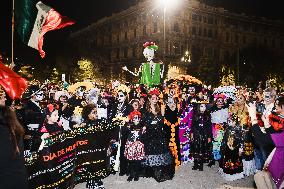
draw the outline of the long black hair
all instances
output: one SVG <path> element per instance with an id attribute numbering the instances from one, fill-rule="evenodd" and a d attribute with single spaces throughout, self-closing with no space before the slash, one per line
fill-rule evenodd
<path id="1" fill-rule="evenodd" d="M 21 138 L 22 138 L 24 134 L 24 130 L 22 126 L 20 124 L 16 116 L 15 112 L 10 109 L 9 107 L 5 106 L 0 106 L 0 126 L 8 128 L 10 134 L 10 138 L 12 142 L 14 150 L 13 151 L 15 156 L 20 153 L 19 146 L 19 142 Z"/>

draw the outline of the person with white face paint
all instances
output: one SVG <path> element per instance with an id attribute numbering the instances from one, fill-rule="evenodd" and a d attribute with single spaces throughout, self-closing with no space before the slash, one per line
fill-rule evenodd
<path id="1" fill-rule="evenodd" d="M 146 128 L 143 128 L 142 124 L 141 123 L 141 113 L 138 111 L 135 111 L 131 112 L 129 116 L 128 116 L 130 121 L 129 125 L 131 130 L 129 135 L 128 136 L 127 141 L 125 147 L 124 155 L 129 162 L 129 168 L 130 174 L 127 180 L 131 182 L 133 178 L 135 182 L 139 180 L 139 178 L 141 167 L 141 161 L 145 158 L 144 145 L 141 141 L 142 134 L 143 134 Z"/>
<path id="2" fill-rule="evenodd" d="M 142 63 L 142 64 L 139 69 L 138 72 L 133 72 L 129 70 L 128 69 L 126 66 L 122 68 L 123 70 L 127 71 L 132 74 L 132 75 L 137 76 L 141 75 L 140 82 L 140 84 L 144 84 L 150 87 L 156 85 L 160 84 L 161 80 L 162 77 L 163 79 L 164 66 L 161 62 L 157 63 L 154 62 L 155 51 L 159 50 L 158 49 L 158 46 L 153 42 L 147 42 L 143 44 L 144 48 L 143 54 L 147 61 L 146 63 Z"/>
<path id="3" fill-rule="evenodd" d="M 42 109 L 40 105 L 41 101 L 45 98 L 44 92 L 41 90 L 39 86 L 33 85 L 27 90 L 29 90 L 29 94 L 30 98 L 24 106 L 25 118 L 25 124 L 27 129 L 26 132 L 25 141 L 24 139 L 25 145 L 25 150 L 29 150 L 33 151 L 37 150 L 40 144 L 40 138 L 39 131 L 41 128 L 42 124 L 44 120 L 44 115 Z"/>
<path id="4" fill-rule="evenodd" d="M 208 163 L 211 157 L 211 152 L 212 154 L 211 147 L 212 134 L 211 125 L 211 118 L 209 112 L 205 109 L 207 109 L 206 106 L 207 102 L 198 102 L 196 107 L 194 109 L 194 114 L 192 126 L 191 140 L 192 152 L 194 160 L 194 165 L 192 169 L 195 170 L 203 171 L 203 163 Z"/>
<path id="5" fill-rule="evenodd" d="M 117 103 L 115 104 L 114 111 L 114 117 L 127 117 L 129 114 L 131 109 L 128 103 L 127 102 L 127 92 L 120 90 L 119 90 L 117 94 Z M 125 145 L 127 140 L 128 134 L 129 136 L 130 131 L 128 127 L 121 127 L 121 138 L 120 157 L 120 164 L 119 175 L 122 176 L 129 173 L 128 164 L 127 160 L 124 155 Z"/>

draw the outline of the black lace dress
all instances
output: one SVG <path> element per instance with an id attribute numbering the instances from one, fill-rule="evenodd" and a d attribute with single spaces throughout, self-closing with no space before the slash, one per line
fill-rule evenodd
<path id="1" fill-rule="evenodd" d="M 160 114 L 156 116 L 151 113 L 146 113 L 145 116 L 146 132 L 143 137 L 143 141 L 145 150 L 145 156 L 146 154 L 145 160 L 142 164 L 146 169 L 146 177 L 153 177 L 156 181 L 161 182 L 172 179 L 174 175 L 175 171 L 173 158 L 169 149 L 169 147 L 165 136 L 165 132 L 163 128 L 163 118 Z"/>

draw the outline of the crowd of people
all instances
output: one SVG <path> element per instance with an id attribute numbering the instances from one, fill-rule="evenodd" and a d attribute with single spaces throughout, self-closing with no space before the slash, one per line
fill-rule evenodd
<path id="1" fill-rule="evenodd" d="M 193 163 L 192 170 L 203 171 L 204 164 L 210 167 L 217 163 L 220 175 L 226 180 L 233 181 L 255 174 L 255 181 L 258 188 L 284 188 L 284 131 L 284 96 L 271 87 L 261 85 L 253 91 L 243 87 L 228 86 L 220 87 L 214 89 L 193 80 L 189 80 L 185 77 L 166 81 L 162 84 L 149 87 L 142 84 L 121 83 L 116 81 L 107 86 L 99 86 L 90 81 L 79 82 L 69 86 L 49 83 L 30 85 L 22 100 L 10 101 L 6 99 L 5 91 L 1 88 L 0 99 L 0 129 L 1 133 L 0 174 L 1 182 L 8 188 L 17 188 L 21 182 L 21 188 L 28 188 L 27 174 L 25 171 L 23 154 L 24 150 L 32 152 L 44 149 L 43 140 L 54 134 L 81 127 L 99 126 L 102 119 L 110 124 L 118 120 L 124 123 L 117 128 L 117 137 L 112 140 L 117 152 L 110 161 L 109 174 L 117 172 L 120 176 L 128 175 L 127 181 L 138 181 L 140 177 L 152 177 L 158 182 L 171 180 L 180 166 L 189 163 Z M 101 178 L 87 182 L 87 188 L 104 188 Z M 117 165 L 117 156 L 120 160 Z"/>

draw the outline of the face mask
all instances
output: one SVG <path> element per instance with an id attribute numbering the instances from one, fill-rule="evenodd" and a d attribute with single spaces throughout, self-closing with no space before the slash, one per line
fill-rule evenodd
<path id="1" fill-rule="evenodd" d="M 42 101 L 44 97 L 43 94 L 44 93 L 39 93 L 35 95 L 36 99 L 35 97 L 36 101 Z"/>
<path id="2" fill-rule="evenodd" d="M 82 89 L 78 89 L 76 94 L 78 95 L 76 96 L 82 97 L 84 95 L 84 91 Z"/>
<path id="3" fill-rule="evenodd" d="M 200 111 L 202 112 L 206 111 L 206 106 L 204 105 L 200 105 Z"/>
<path id="4" fill-rule="evenodd" d="M 133 119 L 133 123 L 136 125 L 138 125 L 140 121 L 140 120 L 139 116 L 135 115 Z"/>
<path id="5" fill-rule="evenodd" d="M 123 103 L 124 102 L 126 98 L 124 94 L 123 93 L 119 93 L 118 96 L 118 101 L 119 103 Z"/>

